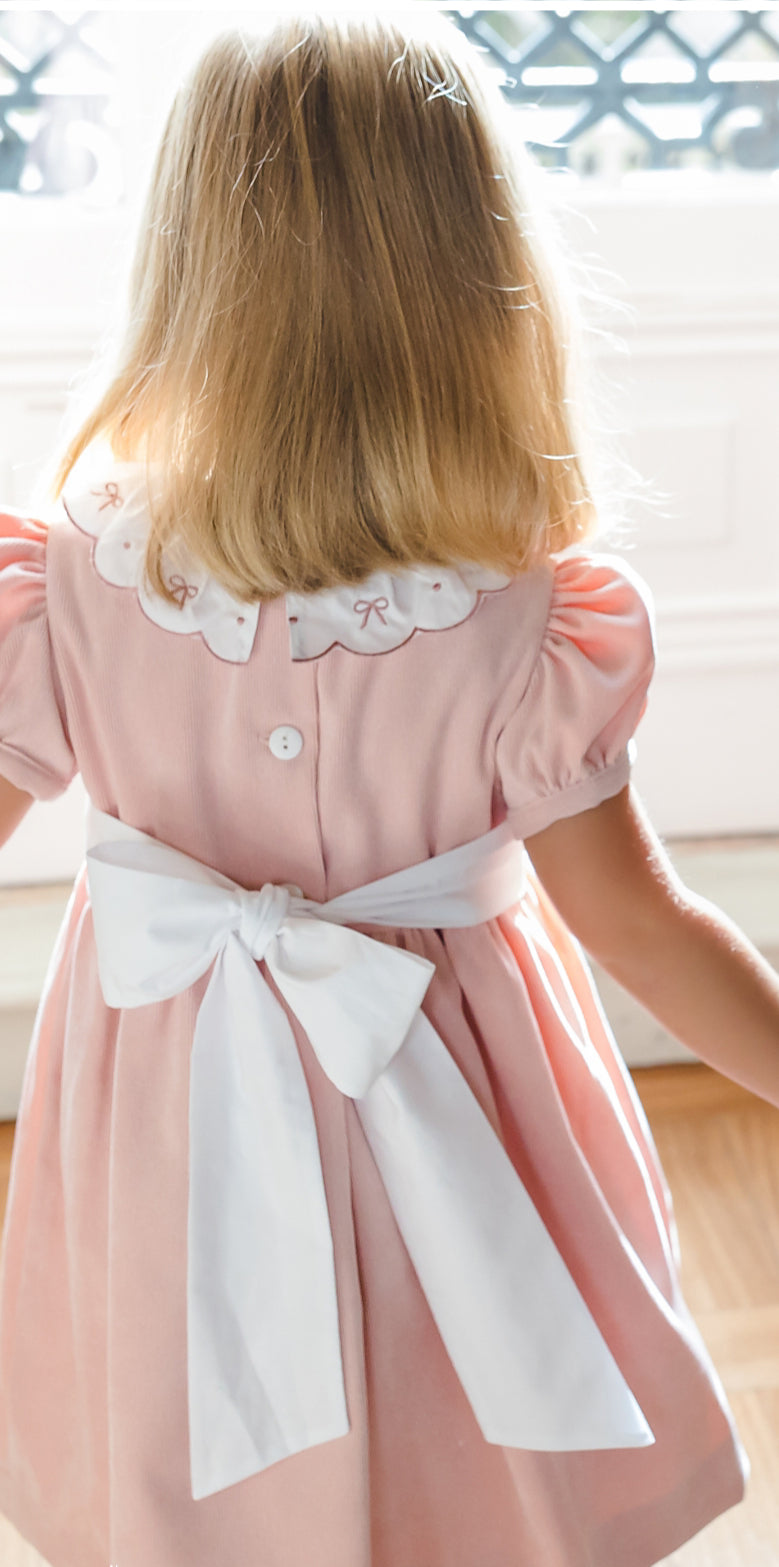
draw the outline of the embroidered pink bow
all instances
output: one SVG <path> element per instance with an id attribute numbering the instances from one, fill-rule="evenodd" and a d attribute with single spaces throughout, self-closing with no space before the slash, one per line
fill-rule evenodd
<path id="1" fill-rule="evenodd" d="M 386 597 L 378 597 L 373 599 L 363 599 L 356 601 L 353 607 L 357 612 L 364 613 L 364 617 L 360 629 L 364 629 L 372 609 L 375 609 L 378 616 L 382 623 L 386 625 L 386 621 L 381 611 L 388 608 L 389 602 Z"/>
<path id="2" fill-rule="evenodd" d="M 173 575 L 169 582 L 169 586 L 177 603 L 179 608 L 183 608 L 186 600 L 197 596 L 198 590 L 196 586 L 189 584 L 179 575 Z"/>
<path id="3" fill-rule="evenodd" d="M 124 504 L 124 500 L 119 491 L 118 485 L 115 481 L 110 481 L 105 484 L 102 490 L 92 490 L 91 493 L 96 496 L 104 494 L 107 498 L 97 510 L 101 511 L 107 507 L 114 508 L 121 508 Z"/>

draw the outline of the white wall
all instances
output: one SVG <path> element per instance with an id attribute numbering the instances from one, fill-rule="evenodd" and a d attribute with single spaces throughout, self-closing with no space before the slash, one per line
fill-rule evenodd
<path id="1" fill-rule="evenodd" d="M 779 488 L 775 455 L 779 446 L 779 183 L 759 176 L 699 188 L 665 186 L 639 194 L 587 191 L 586 206 L 594 233 L 572 214 L 568 231 L 587 232 L 603 263 L 624 279 L 620 294 L 634 312 L 632 324 L 618 326 L 628 356 L 601 351 L 601 364 L 622 388 L 616 407 L 625 450 L 643 475 L 669 496 L 662 510 L 634 503 L 635 537 L 629 558 L 651 584 L 657 603 L 659 660 L 652 698 L 640 735 L 636 780 L 661 831 L 678 837 L 779 831 Z"/>
<path id="2" fill-rule="evenodd" d="M 625 351 L 600 341 L 598 364 L 621 388 L 613 406 L 624 449 L 637 468 L 669 497 L 665 512 L 634 502 L 635 542 L 629 557 L 653 588 L 657 604 L 659 661 L 650 707 L 641 729 L 636 781 L 660 832 L 670 836 L 779 832 L 779 536 L 775 455 L 779 440 L 779 182 L 766 176 L 712 178 L 697 188 L 670 175 L 618 191 L 579 186 L 563 223 L 577 251 L 606 270 L 609 289 L 633 314 L 611 319 Z M 115 314 L 148 168 L 175 83 L 211 32 L 236 20 L 251 26 L 258 13 L 147 9 L 143 30 L 133 12 L 118 12 L 128 202 L 108 215 L 90 205 L 0 198 L 0 502 L 27 508 L 37 473 L 61 430 L 63 411 Z M 78 780 L 60 803 L 34 807 L 14 839 L 0 851 L 0 884 L 68 878 L 81 860 L 83 795 Z"/>

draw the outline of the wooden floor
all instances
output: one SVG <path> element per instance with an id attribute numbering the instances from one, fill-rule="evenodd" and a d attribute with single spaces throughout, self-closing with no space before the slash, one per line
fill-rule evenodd
<path id="1" fill-rule="evenodd" d="M 683 1291 L 722 1378 L 752 1469 L 746 1500 L 720 1517 L 664 1561 L 663 1567 L 779 1567 L 779 1111 L 704 1066 L 696 1064 L 637 1069 L 632 1074 L 648 1116 L 673 1196 L 681 1246 Z M 45 1567 L 40 1557 L 0 1518 L 0 1567 Z M 0 1214 L 4 1214 L 14 1123 L 0 1123 Z"/>
<path id="2" fill-rule="evenodd" d="M 719 1518 L 666 1559 L 667 1567 L 779 1567 L 779 1110 L 705 1066 L 696 1064 L 634 1070 L 632 1074 L 645 1107 L 673 1197 L 681 1248 L 683 1292 L 717 1367 L 752 1467 L 745 1500 Z"/>

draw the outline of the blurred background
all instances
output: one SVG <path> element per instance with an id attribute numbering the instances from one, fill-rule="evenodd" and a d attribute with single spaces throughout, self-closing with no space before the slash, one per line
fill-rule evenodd
<path id="1" fill-rule="evenodd" d="M 631 495 L 618 546 L 650 583 L 657 605 L 658 670 L 639 735 L 636 783 L 685 880 L 728 910 L 766 953 L 779 954 L 779 486 L 779 11 L 751 6 L 616 6 L 424 7 L 446 10 L 498 75 L 517 133 L 531 148 L 566 243 L 605 294 L 598 303 L 584 296 L 588 349 L 598 377 L 611 387 L 609 438 L 648 484 Z M 275 10 L 137 6 L 131 10 L 0 6 L 0 503 L 31 511 L 42 470 L 61 441 L 66 410 L 115 321 L 150 165 L 175 86 L 210 37 L 225 26 L 268 26 Z M 14 1116 L 34 1008 L 73 875 L 83 858 L 83 792 L 78 779 L 60 802 L 35 806 L 0 857 L 0 1116 Z M 693 1059 L 603 978 L 604 999 L 631 1064 Z"/>

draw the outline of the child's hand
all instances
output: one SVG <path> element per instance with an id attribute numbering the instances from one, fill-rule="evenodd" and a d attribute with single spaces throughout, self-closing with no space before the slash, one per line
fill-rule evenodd
<path id="1" fill-rule="evenodd" d="M 34 797 L 30 794 L 18 789 L 4 778 L 0 776 L 0 846 L 6 842 L 34 802 Z"/>
<path id="2" fill-rule="evenodd" d="M 525 842 L 539 878 L 567 925 L 598 963 L 701 1059 L 779 1107 L 779 977 L 733 923 L 716 907 L 690 891 L 679 879 L 630 786 L 594 808 L 556 822 Z"/>

